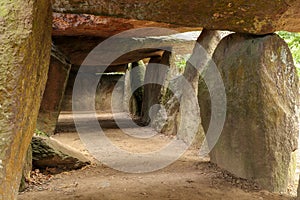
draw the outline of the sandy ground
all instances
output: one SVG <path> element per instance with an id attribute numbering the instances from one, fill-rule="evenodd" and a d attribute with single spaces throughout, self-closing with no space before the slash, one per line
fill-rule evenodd
<path id="1" fill-rule="evenodd" d="M 189 199 L 190 200 L 248 200 L 254 199 L 265 200 L 286 200 L 294 198 L 283 195 L 273 194 L 261 190 L 254 184 L 245 180 L 235 178 L 211 164 L 207 158 L 199 158 L 197 148 L 193 147 L 188 150 L 182 157 L 172 164 L 167 167 L 157 171 L 148 173 L 134 174 L 126 173 L 115 170 L 103 165 L 92 158 L 82 143 L 74 127 L 72 118 L 69 114 L 61 115 L 60 122 L 59 133 L 54 136 L 58 140 L 80 151 L 94 161 L 92 165 L 80 170 L 62 173 L 54 176 L 50 182 L 36 187 L 32 190 L 20 194 L 18 200 L 40 200 L 44 199 L 55 200 L 125 200 L 142 200 L 146 199 L 179 200 Z M 115 124 L 110 114 L 100 114 L 98 117 L 102 127 L 104 127 L 105 133 L 115 145 L 132 152 L 148 152 L 162 147 L 168 143 L 172 138 L 158 134 L 147 140 L 131 137 L 123 133 Z M 127 126 L 127 131 L 137 134 L 144 129 Z M 154 130 L 148 129 L 149 133 Z M 123 119 L 125 124 L 127 119 Z"/>

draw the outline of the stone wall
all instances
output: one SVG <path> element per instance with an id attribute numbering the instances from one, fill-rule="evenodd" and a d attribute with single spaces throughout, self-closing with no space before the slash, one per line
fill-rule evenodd
<path id="1" fill-rule="evenodd" d="M 96 92 L 96 99 L 92 101 L 95 102 L 95 109 L 100 112 L 111 112 L 112 100 L 112 93 L 115 89 L 116 95 L 120 97 L 119 98 L 115 98 L 121 102 L 119 102 L 120 108 L 116 109 L 121 111 L 123 107 L 123 103 L 124 85 L 124 80 L 120 78 L 122 78 L 122 74 L 113 74 L 107 75 L 103 74 L 98 85 Z M 69 79 L 62 104 L 62 106 L 61 110 L 64 111 L 72 111 L 72 94 L 74 82 L 76 77 L 76 73 L 72 72 Z M 87 96 L 83 96 L 79 99 L 77 99 L 77 101 L 84 102 L 88 101 L 90 102 L 91 101 L 86 98 L 88 98 L 88 94 Z M 115 87 L 117 83 L 120 79 L 121 83 L 120 85 L 119 83 L 117 87 Z M 83 110 L 87 111 L 91 111 L 90 107 Z M 81 80 L 84 81 L 89 81 L 87 80 Z M 113 102 L 117 104 L 119 103 Z"/>
<path id="2" fill-rule="evenodd" d="M 226 90 L 227 100 L 227 115 L 223 131 L 216 145 L 213 149 L 210 155 L 212 161 L 222 168 L 227 170 L 240 177 L 257 181 L 262 187 L 271 191 L 281 192 L 285 192 L 290 181 L 294 178 L 295 166 L 295 159 L 299 129 L 299 83 L 291 54 L 287 44 L 278 36 L 274 34 L 258 37 L 258 36 L 238 34 L 233 34 L 223 39 L 215 51 L 213 58 L 222 76 Z M 199 88 L 199 97 L 203 126 L 206 132 L 210 121 L 210 100 L 209 93 L 202 81 Z"/>
<path id="3" fill-rule="evenodd" d="M 193 111 L 189 110 L 194 104 L 199 111 L 198 103 L 192 100 L 197 96 L 198 90 L 198 81 L 200 76 L 200 72 L 206 67 L 206 62 L 210 61 L 215 49 L 222 37 L 226 36 L 229 32 L 216 31 L 204 29 L 197 40 L 197 44 L 194 48 L 190 47 L 190 52 L 193 53 L 186 64 L 184 70 L 181 74 L 182 76 L 175 75 L 168 76 L 167 83 L 168 90 L 162 95 L 161 103 L 163 104 L 164 108 L 159 111 L 151 125 L 157 130 L 167 135 L 175 135 L 187 142 L 192 142 L 197 145 L 202 144 L 204 137 L 204 132 L 201 124 L 193 124 L 197 117 L 193 118 L 192 115 Z M 192 133 L 195 125 L 199 128 L 195 138 L 188 133 Z M 184 85 L 183 78 L 191 87 L 189 91 Z M 206 51 L 206 55 L 200 55 L 200 46 Z M 170 67 L 169 74 L 174 74 L 174 67 Z"/>
<path id="4" fill-rule="evenodd" d="M 37 122 L 37 129 L 49 135 L 53 135 L 59 115 L 61 108 L 61 104 L 64 96 L 65 90 L 69 76 L 70 68 L 71 70 L 71 65 L 65 56 L 54 46 L 52 46 L 51 57 L 46 86 L 43 96 Z"/>
<path id="5" fill-rule="evenodd" d="M 51 12 L 50 1 L 17 0 L 11 1 L 5 0 L 0 3 L 0 33 L 1 37 L 0 44 L 0 131 L 1 135 L 0 150 L 0 199 L 10 200 L 15 199 L 19 188 L 23 164 L 31 138 L 34 132 L 39 108 L 46 82 L 49 63 L 50 59 L 51 39 Z"/>

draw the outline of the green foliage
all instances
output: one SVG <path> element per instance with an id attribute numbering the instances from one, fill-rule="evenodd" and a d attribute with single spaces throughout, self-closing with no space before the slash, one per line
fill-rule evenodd
<path id="1" fill-rule="evenodd" d="M 176 55 L 175 64 L 177 68 L 178 68 L 180 72 L 183 72 L 186 66 L 186 63 L 190 56 L 192 55 L 189 54 L 185 54 L 187 55 Z"/>
<path id="2" fill-rule="evenodd" d="M 176 67 L 180 69 L 178 70 L 184 70 L 185 66 L 186 66 L 186 62 L 188 62 L 183 58 L 180 60 L 175 62 Z"/>
<path id="3" fill-rule="evenodd" d="M 36 129 L 35 131 L 35 135 L 39 136 L 43 136 L 48 137 L 50 136 L 46 133 L 40 130 Z"/>
<path id="4" fill-rule="evenodd" d="M 294 60 L 294 62 L 296 66 L 298 71 L 298 75 L 300 76 L 300 33 L 293 33 L 284 31 L 280 31 L 276 33 L 285 40 L 289 47 L 292 53 Z"/>

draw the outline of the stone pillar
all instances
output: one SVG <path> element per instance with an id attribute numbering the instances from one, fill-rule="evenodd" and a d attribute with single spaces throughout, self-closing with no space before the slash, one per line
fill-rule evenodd
<path id="1" fill-rule="evenodd" d="M 127 64 L 127 68 L 124 76 L 124 85 L 123 102 L 123 110 L 126 112 L 130 113 L 130 102 L 131 94 L 130 96 L 131 91 L 130 82 L 130 73 L 129 64 Z"/>
<path id="2" fill-rule="evenodd" d="M 136 107 L 135 110 L 132 114 L 134 114 L 138 116 L 141 116 L 141 112 L 143 96 L 143 87 L 142 87 L 144 82 L 145 72 L 146 69 L 144 64 L 143 61 L 138 61 L 140 62 L 136 62 L 132 63 L 132 65 L 129 74 L 130 72 L 130 81 L 131 95 L 132 93 L 131 99 L 131 106 L 129 107 L 133 107 L 132 104 L 137 106 Z M 136 103 L 132 102 L 132 101 L 136 101 Z M 133 89 L 136 88 L 136 90 Z"/>
<path id="3" fill-rule="evenodd" d="M 196 99 L 198 92 L 198 83 L 200 74 L 205 68 L 211 60 L 213 55 L 214 51 L 222 38 L 223 32 L 220 31 L 203 29 L 197 41 L 196 45 L 200 45 L 200 48 L 196 46 L 193 51 L 193 53 L 187 62 L 185 70 L 183 76 L 192 87 L 188 90 L 187 88 L 182 88 L 182 96 L 180 100 L 179 114 L 182 125 L 180 125 L 178 132 L 180 138 L 189 143 L 192 142 L 196 144 L 202 144 L 204 137 L 204 131 L 201 122 L 200 116 L 201 110 L 199 105 L 195 108 L 200 109 L 198 112 L 198 115 L 193 117 L 195 119 L 191 121 L 191 116 L 195 115 L 195 110 L 191 109 L 191 105 L 197 104 L 197 99 Z M 192 132 L 196 132 L 195 127 L 196 125 L 198 130 L 196 134 L 194 139 Z M 195 124 L 196 118 L 201 123 Z"/>
<path id="4" fill-rule="evenodd" d="M 197 94 L 198 90 L 198 82 L 201 70 L 197 70 L 205 67 L 207 61 L 211 58 L 214 51 L 216 47 L 221 39 L 224 32 L 220 31 L 208 30 L 204 29 L 201 34 L 197 40 L 197 45 L 201 46 L 208 54 L 199 55 L 201 50 L 198 48 L 194 48 L 193 53 L 186 65 L 185 70 L 183 76 L 170 81 L 169 88 L 175 88 L 172 90 L 176 92 L 176 94 L 170 94 L 167 92 L 163 98 L 165 102 L 165 106 L 168 117 L 165 124 L 161 125 L 158 121 L 163 121 L 163 116 L 158 116 L 155 120 L 156 127 L 154 128 L 161 130 L 161 132 L 168 134 L 177 134 L 179 131 L 179 138 L 184 140 L 187 142 L 192 142 L 193 138 L 189 134 L 196 127 L 192 119 L 191 121 L 191 112 L 194 113 L 195 112 L 190 110 L 190 105 L 198 102 L 191 102 Z M 199 129 L 194 142 L 201 145 L 204 138 L 204 132 L 201 124 L 198 124 Z M 187 91 L 187 88 L 182 88 L 182 78 L 183 78 L 193 87 L 189 88 L 194 91 Z M 184 91 L 187 94 L 182 95 Z"/>
<path id="5" fill-rule="evenodd" d="M 299 84 L 298 79 L 290 51 L 286 43 L 278 36 L 274 34 L 262 36 L 257 36 L 242 34 L 233 34 L 223 39 L 218 46 L 214 54 L 213 58 L 222 76 L 226 90 L 227 100 L 227 116 L 222 133 L 216 145 L 210 154 L 211 161 L 226 170 L 242 178 L 251 179 L 255 180 L 262 188 L 277 192 L 285 192 L 289 183 L 293 178 L 295 167 L 295 152 L 297 146 L 299 115 L 298 111 L 299 101 Z M 209 94 L 204 87 L 200 87 L 199 92 L 202 120 L 205 131 L 207 130 L 210 119 L 210 111 Z"/>
<path id="6" fill-rule="evenodd" d="M 103 74 L 101 78 L 97 87 L 95 101 L 95 109 L 99 112 L 121 112 L 125 110 L 123 110 L 123 106 L 124 82 L 124 76 L 120 74 L 111 74 L 107 75 Z"/>
<path id="7" fill-rule="evenodd" d="M 296 200 L 300 200 L 300 177 L 299 180 L 297 191 L 297 196 Z"/>
<path id="8" fill-rule="evenodd" d="M 26 179 L 27 181 L 30 177 L 30 174 L 32 170 L 32 149 L 30 144 L 29 147 L 27 151 L 25 162 L 24 161 L 23 167 L 21 181 L 19 189 L 19 192 L 23 192 L 26 188 Z"/>
<path id="9" fill-rule="evenodd" d="M 52 12 L 51 8 L 50 1 L 17 0 L 11 1 L 5 0 L 0 3 L 0 33 L 1 37 L 0 44 L 0 133 L 1 137 L 0 146 L 0 199 L 11 200 L 16 199 L 22 172 L 22 167 L 26 153 L 36 126 L 36 122 L 41 100 L 47 79 L 47 75 L 50 58 L 52 21 L 51 16 Z"/>
<path id="10" fill-rule="evenodd" d="M 142 119 L 144 123 L 149 123 L 151 119 L 155 116 L 158 111 L 159 107 L 152 108 L 152 110 L 150 114 L 149 112 L 150 110 L 153 105 L 158 104 L 160 103 L 162 86 L 163 86 L 168 70 L 170 63 L 170 52 L 165 51 L 162 57 L 155 57 L 151 58 L 146 68 L 145 79 L 145 83 L 150 83 L 152 82 L 157 84 L 145 84 L 144 87 L 144 92 L 142 106 Z"/>
<path id="11" fill-rule="evenodd" d="M 55 129 L 61 108 L 61 104 L 63 99 L 65 90 L 69 76 L 69 73 L 71 68 L 71 64 L 67 60 L 63 54 L 53 45 L 52 47 L 50 64 L 48 73 L 48 77 L 46 85 L 38 117 L 37 125 L 37 129 L 49 135 L 54 134 Z"/>

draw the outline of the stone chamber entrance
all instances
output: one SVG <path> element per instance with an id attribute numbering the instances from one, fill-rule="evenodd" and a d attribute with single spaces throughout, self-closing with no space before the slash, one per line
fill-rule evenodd
<path id="1" fill-rule="evenodd" d="M 245 199 L 287 200 L 300 198 L 299 174 L 300 170 L 299 135 L 300 123 L 299 60 L 300 34 L 299 1 L 278 1 L 271 4 L 266 1 L 255 1 L 249 2 L 231 1 L 214 2 L 210 1 L 115 1 L 73 0 L 33 1 L 17 0 L 0 2 L 0 27 L 2 39 L 0 53 L 0 200 L 77 199 L 81 200 L 100 199 L 225 199 Z"/>

